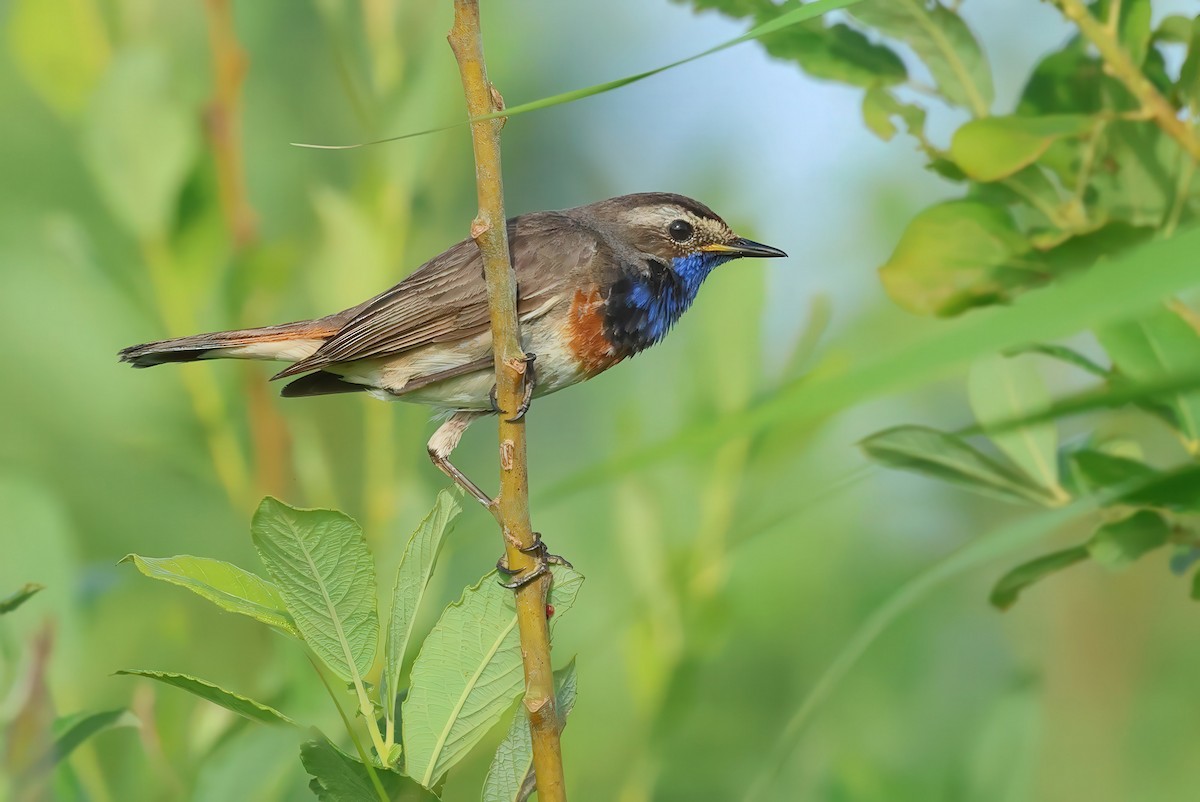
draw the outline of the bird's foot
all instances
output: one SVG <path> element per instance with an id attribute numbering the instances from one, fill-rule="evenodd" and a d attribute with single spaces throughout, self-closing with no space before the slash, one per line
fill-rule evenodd
<path id="1" fill-rule="evenodd" d="M 536 379 L 535 362 L 538 356 L 532 352 L 527 352 L 523 355 L 526 368 L 522 376 L 523 386 L 523 397 L 513 418 L 509 419 L 510 423 L 518 422 L 524 418 L 530 407 L 536 385 Z"/>
<path id="2" fill-rule="evenodd" d="M 504 582 L 498 583 L 503 587 L 510 590 L 517 590 L 540 578 L 548 573 L 550 565 L 561 565 L 569 568 L 573 567 L 571 563 L 561 556 L 549 553 L 539 533 L 533 532 L 534 542 L 529 546 L 519 549 L 522 553 L 534 555 L 535 565 L 527 571 L 509 568 L 506 557 L 502 556 L 496 563 L 496 568 L 501 574 L 511 577 L 524 574 L 510 582 Z"/>
<path id="3" fill-rule="evenodd" d="M 532 352 L 526 352 L 522 358 L 526 366 L 522 376 L 523 388 L 523 397 L 513 417 L 506 421 L 513 424 L 523 419 L 529 410 L 536 386 L 536 373 L 534 367 L 534 363 L 537 358 L 536 354 Z M 497 388 L 494 384 L 489 391 L 488 398 L 492 412 L 499 415 L 505 414 L 499 405 L 497 395 Z"/>

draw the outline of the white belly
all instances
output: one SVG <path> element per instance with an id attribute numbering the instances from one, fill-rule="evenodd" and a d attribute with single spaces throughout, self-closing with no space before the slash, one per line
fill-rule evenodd
<path id="1" fill-rule="evenodd" d="M 491 338 L 489 332 L 455 344 L 426 346 L 389 359 L 366 361 L 337 366 L 336 371 L 347 380 L 370 387 L 372 395 L 380 399 L 412 402 L 447 409 L 491 410 L 489 395 L 494 383 L 494 375 L 490 368 L 440 381 L 415 390 L 405 391 L 405 386 L 415 380 L 491 356 Z M 535 364 L 535 395 L 542 396 L 579 382 L 584 378 L 577 361 L 549 326 L 530 326 L 528 332 L 522 332 L 523 349 L 538 355 Z"/>

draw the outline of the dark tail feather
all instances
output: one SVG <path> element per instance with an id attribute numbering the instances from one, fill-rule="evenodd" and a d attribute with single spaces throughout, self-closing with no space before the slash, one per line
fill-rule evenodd
<path id="1" fill-rule="evenodd" d="M 290 382 L 282 389 L 281 397 L 301 397 L 366 391 L 368 387 L 343 380 L 340 376 L 324 371 L 317 371 Z"/>
<path id="2" fill-rule="evenodd" d="M 280 358 L 276 352 L 290 341 L 327 338 L 337 330 L 327 318 L 258 328 L 201 334 L 131 346 L 119 352 L 120 361 L 132 364 L 135 368 L 144 368 L 166 363 L 187 362 L 209 358 L 233 357 L 256 359 Z M 227 353 L 231 349 L 243 349 L 238 353 Z"/>

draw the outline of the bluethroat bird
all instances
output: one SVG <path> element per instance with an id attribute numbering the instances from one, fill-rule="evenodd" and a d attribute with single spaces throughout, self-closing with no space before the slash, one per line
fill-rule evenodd
<path id="1" fill-rule="evenodd" d="M 739 237 L 707 205 L 669 192 L 625 195 L 566 210 L 525 214 L 508 220 L 509 245 L 518 285 L 518 313 L 527 361 L 525 399 L 515 416 L 522 417 L 531 399 L 586 380 L 659 342 L 694 300 L 703 281 L 717 266 L 739 257 L 784 257 L 784 251 Z M 449 460 L 469 424 L 496 410 L 489 315 L 480 254 L 474 242 L 466 239 L 430 260 L 394 287 L 354 307 L 322 318 L 265 327 L 196 335 L 133 346 L 120 351 L 120 359 L 140 368 L 166 363 L 223 358 L 278 360 L 292 362 L 272 379 L 296 377 L 281 390 L 285 398 L 364 391 L 380 399 L 422 403 L 449 414 L 427 444 L 433 463 L 490 510 L 493 501 Z"/>

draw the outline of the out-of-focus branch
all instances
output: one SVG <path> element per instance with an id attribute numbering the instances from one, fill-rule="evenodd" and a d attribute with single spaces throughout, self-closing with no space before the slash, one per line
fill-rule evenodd
<path id="1" fill-rule="evenodd" d="M 504 118 L 476 119 L 503 109 L 503 99 L 487 78 L 477 0 L 454 0 L 455 16 L 448 40 L 458 62 L 470 117 L 475 157 L 479 211 L 470 231 L 482 254 L 490 311 L 498 405 L 503 410 L 515 411 L 521 402 L 526 364 L 520 342 L 516 306 L 517 284 L 510 257 L 503 203 L 500 139 Z M 516 591 L 517 614 L 524 662 L 526 691 L 524 701 L 530 722 L 538 796 L 541 802 L 561 802 L 566 799 L 559 737 L 560 725 L 554 693 L 546 604 L 550 581 L 548 574 Z M 530 523 L 525 429 L 523 419 L 514 421 L 499 415 L 500 491 L 497 501 L 497 517 L 501 525 L 509 568 L 524 572 L 534 568 L 534 559 L 520 549 L 533 547 L 535 540 Z"/>
<path id="2" fill-rule="evenodd" d="M 238 39 L 233 17 L 232 0 L 204 0 L 214 84 L 213 94 L 205 109 L 205 128 L 212 150 L 217 176 L 219 198 L 226 227 L 235 252 L 244 253 L 258 241 L 258 217 L 248 197 L 242 136 L 242 91 L 248 67 L 248 59 Z M 286 491 L 286 466 L 290 440 L 286 426 L 274 409 L 267 386 L 261 381 L 261 372 L 247 365 L 243 371 L 244 383 L 249 402 L 248 409 L 255 467 L 255 486 L 259 489 L 276 495 Z"/>
<path id="3" fill-rule="evenodd" d="M 1084 38 L 1094 45 L 1104 61 L 1109 73 L 1122 83 L 1139 102 L 1146 113 L 1165 133 L 1177 141 L 1194 161 L 1200 161 L 1200 143 L 1191 127 L 1180 119 L 1176 111 L 1149 80 L 1116 38 L 1112 30 L 1092 14 L 1081 0 L 1053 0 L 1065 17 L 1078 26 Z"/>
<path id="4" fill-rule="evenodd" d="M 214 94 L 206 109 L 206 131 L 211 141 L 216 165 L 221 205 L 235 248 L 240 251 L 253 243 L 257 236 L 257 217 L 248 199 L 244 171 L 244 160 L 241 140 L 242 124 L 241 90 L 247 69 L 247 59 L 238 42 L 233 21 L 232 0 L 205 0 L 205 4 L 215 83 Z"/>

